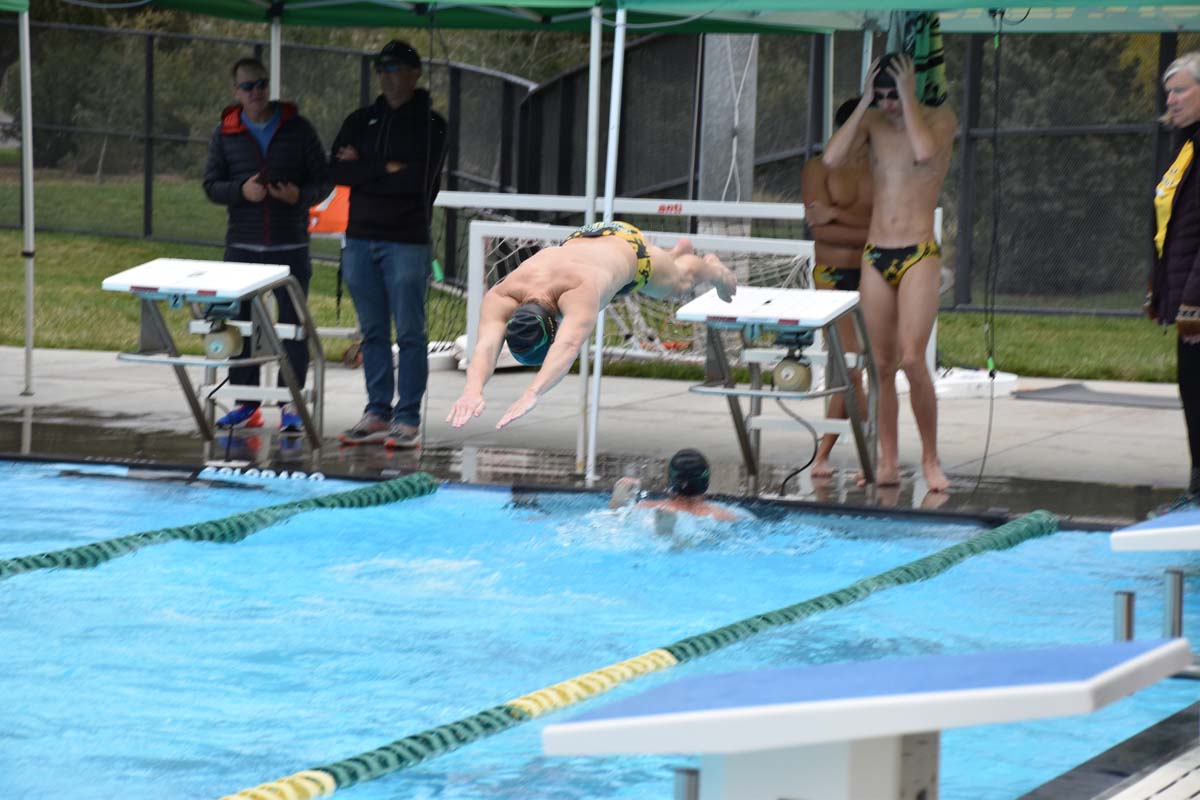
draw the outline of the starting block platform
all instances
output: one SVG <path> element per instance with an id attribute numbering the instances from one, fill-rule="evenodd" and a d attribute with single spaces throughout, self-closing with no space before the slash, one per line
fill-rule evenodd
<path id="1" fill-rule="evenodd" d="M 820 798 L 824 800 L 913 800 L 936 800 L 941 729 L 1089 713 L 1182 670 L 1193 660 L 1187 640 L 1174 639 L 847 663 L 704 676 L 677 681 L 543 729 L 543 748 L 547 755 L 662 754 L 701 754 L 698 800 L 778 800 L 782 798 Z"/>
<path id="2" fill-rule="evenodd" d="M 874 482 L 877 398 L 868 391 L 866 420 L 861 417 L 858 395 L 859 389 L 850 378 L 850 369 L 858 365 L 868 377 L 869 386 L 878 386 L 878 377 L 859 303 L 859 292 L 772 288 L 741 286 L 730 302 L 722 301 L 714 289 L 679 308 L 675 316 L 678 321 L 704 324 L 711 332 L 706 338 L 710 361 L 717 365 L 718 379 L 692 388 L 692 392 L 726 397 L 753 492 L 757 491 L 762 431 L 783 422 L 793 429 L 796 421 L 763 419 L 762 400 L 796 400 L 843 395 L 846 399 L 847 421 L 822 419 L 805 422 L 820 434 L 833 433 L 853 435 L 866 482 Z M 781 345 L 774 359 L 763 358 L 761 349 L 747 349 L 746 365 L 750 374 L 750 387 L 737 387 L 721 337 L 714 334 L 722 330 L 739 330 L 746 344 L 774 332 L 783 342 L 790 335 L 821 331 L 827 352 L 807 357 L 795 343 Z M 862 351 L 857 357 L 846 353 L 836 322 L 847 317 L 854 326 Z M 822 390 L 811 386 L 811 364 L 819 361 L 825 365 L 825 386 Z M 771 359 L 775 362 L 775 387 L 765 388 L 763 381 L 763 365 Z M 749 413 L 744 415 L 740 402 L 743 397 L 749 400 Z M 783 374 L 797 385 L 784 389 Z M 809 377 L 807 385 L 801 376 L 807 369 Z"/>
<path id="3" fill-rule="evenodd" d="M 1200 550 L 1200 507 L 1176 511 L 1117 530 L 1112 533 L 1110 539 L 1111 546 L 1114 551 L 1151 551 Z"/>
<path id="4" fill-rule="evenodd" d="M 138 352 L 118 354 L 125 361 L 172 366 L 208 449 L 214 441 L 214 421 L 217 397 L 295 404 L 315 454 L 320 451 L 323 417 L 325 355 L 301 288 L 286 265 L 275 265 L 159 258 L 103 279 L 103 290 L 128 293 L 140 298 L 141 314 Z M 160 302 L 173 309 L 187 309 L 191 316 L 189 331 L 216 338 L 206 357 L 181 355 L 160 308 Z M 248 366 L 274 363 L 285 384 L 285 388 L 223 385 L 216 380 L 216 368 Z M 314 373 L 310 387 L 303 390 L 287 358 L 281 339 L 305 341 Z M 276 325 L 267 306 L 267 298 L 277 291 L 287 292 L 300 320 L 298 325 Z M 204 368 L 204 384 L 197 390 L 185 369 L 190 366 Z M 242 303 L 250 303 L 250 322 L 233 319 Z M 250 356 L 240 358 L 243 336 L 250 341 Z"/>

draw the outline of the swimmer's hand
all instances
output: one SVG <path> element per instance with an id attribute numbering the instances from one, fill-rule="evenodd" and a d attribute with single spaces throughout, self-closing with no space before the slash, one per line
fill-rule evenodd
<path id="1" fill-rule="evenodd" d="M 826 204 L 817 201 L 813 201 L 805 204 L 805 219 L 812 225 L 825 225 L 834 221 L 835 217 L 835 209 Z"/>
<path id="2" fill-rule="evenodd" d="M 485 407 L 485 402 L 481 394 L 466 391 L 453 405 L 445 421 L 449 423 L 455 428 L 460 428 L 473 417 L 480 417 Z"/>
<path id="3" fill-rule="evenodd" d="M 497 424 L 496 428 L 501 429 L 516 420 L 532 411 L 537 404 L 539 397 L 537 393 L 528 389 L 518 400 L 511 405 Z"/>
<path id="4" fill-rule="evenodd" d="M 859 107 L 869 107 L 874 101 L 874 86 L 875 80 L 879 73 L 879 66 L 881 57 L 876 57 L 871 63 L 868 69 L 868 73 L 864 83 L 859 103 Z"/>
<path id="5" fill-rule="evenodd" d="M 906 54 L 902 54 L 890 64 L 887 71 L 896 83 L 898 94 L 902 102 L 910 98 L 915 99 L 916 77 L 914 60 Z"/>

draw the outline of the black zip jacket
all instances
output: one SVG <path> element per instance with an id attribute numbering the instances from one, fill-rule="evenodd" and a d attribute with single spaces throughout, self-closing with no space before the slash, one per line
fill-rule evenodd
<path id="1" fill-rule="evenodd" d="M 1200 311 L 1200 176 L 1196 159 L 1200 159 L 1200 124 L 1195 124 L 1175 133 L 1172 160 L 1176 157 L 1186 141 L 1191 140 L 1197 154 L 1177 187 L 1168 224 L 1162 257 L 1156 259 L 1151 280 L 1151 303 L 1158 321 L 1164 325 L 1175 323 L 1178 316 L 1190 316 L 1193 320 Z"/>
<path id="2" fill-rule="evenodd" d="M 308 120 L 298 114 L 296 106 L 290 103 L 277 103 L 282 116 L 264 156 L 258 142 L 242 121 L 240 103 L 223 109 L 221 120 L 210 141 L 203 181 L 204 190 L 209 200 L 228 207 L 227 245 L 248 244 L 269 245 L 308 244 L 308 209 L 323 200 L 332 190 L 325 153 L 317 134 Z M 242 195 L 241 186 L 254 174 L 262 174 L 267 182 L 290 182 L 299 186 L 300 200 L 292 206 L 268 196 L 260 203 L 251 203 Z"/>
<path id="3" fill-rule="evenodd" d="M 356 110 L 346 118 L 333 144 L 330 172 L 335 184 L 351 187 L 347 233 L 349 237 L 413 244 L 428 244 L 433 202 L 440 186 L 447 136 L 447 120 L 431 109 L 431 99 L 427 91 L 418 89 L 410 101 L 397 109 L 392 109 L 381 94 L 372 105 Z M 356 161 L 338 161 L 335 154 L 345 146 L 352 146 L 359 153 Z M 388 161 L 402 163 L 402 169 L 394 173 L 386 172 Z"/>

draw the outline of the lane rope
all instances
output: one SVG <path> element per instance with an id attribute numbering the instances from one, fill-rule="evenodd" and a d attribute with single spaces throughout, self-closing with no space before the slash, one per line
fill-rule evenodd
<path id="1" fill-rule="evenodd" d="M 844 588 L 719 628 L 547 687 L 462 719 L 414 734 L 362 754 L 225 796 L 220 800 L 278 800 L 285 797 L 308 800 L 410 767 L 538 717 L 597 696 L 638 677 L 704 656 L 763 631 L 790 625 L 818 613 L 848 606 L 883 590 L 931 579 L 974 555 L 1011 548 L 1027 540 L 1051 534 L 1058 529 L 1058 519 L 1047 511 L 1039 510 L 930 555 L 864 579 Z M 299 786 L 301 776 L 326 775 L 329 780 L 318 789 Z"/>
<path id="2" fill-rule="evenodd" d="M 0 581 L 19 574 L 45 569 L 84 569 L 93 567 L 151 545 L 181 540 L 226 543 L 239 542 L 251 534 L 305 512 L 320 509 L 354 509 L 388 504 L 432 493 L 440 483 L 429 473 L 419 472 L 391 480 L 333 494 L 256 509 L 209 521 L 132 534 L 51 552 L 0 560 Z"/>

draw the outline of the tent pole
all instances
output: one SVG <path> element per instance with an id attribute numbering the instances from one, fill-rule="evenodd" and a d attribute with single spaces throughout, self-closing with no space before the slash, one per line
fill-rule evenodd
<path id="1" fill-rule="evenodd" d="M 269 61 L 270 99 L 275 102 L 281 98 L 281 58 L 282 36 L 282 23 L 279 15 L 271 18 L 270 27 L 270 54 Z"/>
<path id="2" fill-rule="evenodd" d="M 584 215 L 585 225 L 595 222 L 595 210 L 597 195 L 597 178 L 599 134 L 600 87 L 602 76 L 602 7 L 596 4 L 591 10 L 590 49 L 587 120 L 585 188 L 586 207 Z M 588 421 L 588 347 L 586 339 L 579 355 L 579 420 L 577 428 L 577 440 L 575 473 L 584 473 L 586 456 Z"/>
<path id="3" fill-rule="evenodd" d="M 605 193 L 603 221 L 610 223 L 613 219 L 621 113 L 627 13 L 625 7 L 619 7 L 616 13 L 616 23 L 613 48 L 610 94 L 609 124 L 605 173 Z M 596 330 L 591 404 L 589 410 L 589 422 L 586 481 L 590 486 L 596 479 L 596 447 L 602 367 L 602 346 L 604 334 L 604 314 L 603 309 L 598 316 Z"/>
<path id="4" fill-rule="evenodd" d="M 25 274 L 25 367 L 23 396 L 33 396 L 34 299 L 34 248 L 35 244 L 34 221 L 34 186 L 32 120 L 31 53 L 29 11 L 19 12 L 19 52 L 20 68 L 22 213 L 24 270 Z"/>
<path id="5" fill-rule="evenodd" d="M 834 79 L 835 59 L 834 49 L 835 45 L 835 37 L 833 33 L 825 34 L 824 92 L 823 125 L 823 142 L 828 142 L 832 135 L 833 131 L 835 101 L 834 97 L 835 85 Z"/>
<path id="6" fill-rule="evenodd" d="M 862 45 L 862 50 L 861 69 L 859 86 L 864 87 L 870 72 L 871 64 L 873 60 L 873 32 L 870 30 L 865 30 L 861 33 L 863 38 Z"/>

